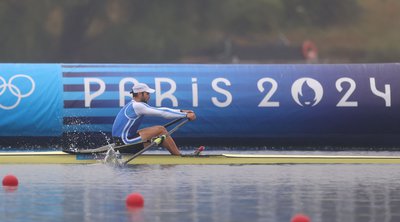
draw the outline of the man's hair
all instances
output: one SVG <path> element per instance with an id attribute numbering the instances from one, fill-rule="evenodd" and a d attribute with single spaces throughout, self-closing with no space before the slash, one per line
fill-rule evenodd
<path id="1" fill-rule="evenodd" d="M 137 93 L 135 93 L 132 91 L 129 93 L 132 94 L 133 97 L 135 97 L 139 94 Z"/>
<path id="2" fill-rule="evenodd" d="M 146 92 L 142 92 L 134 93 L 133 91 L 129 92 L 131 93 L 133 97 L 139 96 L 137 95 L 140 93 L 144 93 Z"/>

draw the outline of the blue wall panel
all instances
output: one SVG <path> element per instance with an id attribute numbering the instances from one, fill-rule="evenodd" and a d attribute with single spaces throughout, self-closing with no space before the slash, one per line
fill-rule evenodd
<path id="1" fill-rule="evenodd" d="M 56 64 L 0 64 L 0 136 L 60 136 L 62 133 L 62 97 L 61 66 Z"/>
<path id="2" fill-rule="evenodd" d="M 64 100 L 64 121 L 71 123 L 65 130 L 85 131 L 92 130 L 86 125 L 81 126 L 72 123 L 88 123 L 96 124 L 96 129 L 109 131 L 109 127 L 123 102 L 129 100 L 129 95 L 120 100 L 120 94 L 129 91 L 133 81 L 145 82 L 157 90 L 160 94 L 153 94 L 149 105 L 176 107 L 184 109 L 193 109 L 198 115 L 197 121 L 184 127 L 177 135 L 195 137 L 230 137 L 235 138 L 260 137 L 290 137 L 343 135 L 400 134 L 399 100 L 400 64 L 312 65 L 79 65 L 69 64 L 63 66 Z M 148 124 L 157 124 L 161 121 L 149 119 Z M 169 96 L 162 95 L 172 90 Z M 85 78 L 87 83 L 85 96 Z"/>
<path id="3" fill-rule="evenodd" d="M 97 132 L 109 133 L 115 116 L 123 105 L 130 100 L 129 91 L 135 81 L 144 82 L 158 91 L 152 95 L 149 105 L 195 110 L 198 118 L 195 122 L 188 124 L 176 133 L 176 137 L 222 138 L 287 138 L 344 136 L 395 136 L 400 134 L 400 64 L 276 65 L 201 65 L 155 64 L 141 65 L 117 64 L 0 64 L 0 136 L 56 136 L 76 132 Z M 168 121 L 156 118 L 147 118 L 144 125 L 162 124 Z M 34 90 L 29 95 L 32 86 L 34 80 Z"/>

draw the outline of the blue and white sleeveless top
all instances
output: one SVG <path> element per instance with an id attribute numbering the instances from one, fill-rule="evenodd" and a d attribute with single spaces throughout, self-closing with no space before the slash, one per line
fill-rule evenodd
<path id="1" fill-rule="evenodd" d="M 139 143 L 141 140 L 140 136 L 135 138 L 132 138 L 137 132 L 144 116 L 149 116 L 162 117 L 167 119 L 180 118 L 185 117 L 187 113 L 180 112 L 180 110 L 161 107 L 160 108 L 152 107 L 145 103 L 132 100 L 121 109 L 115 119 L 113 124 L 112 133 L 113 137 L 120 137 L 125 144 Z"/>

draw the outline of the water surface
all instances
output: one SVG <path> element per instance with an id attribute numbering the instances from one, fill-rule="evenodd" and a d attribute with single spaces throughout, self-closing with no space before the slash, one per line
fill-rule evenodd
<path id="1" fill-rule="evenodd" d="M 18 177 L 20 184 L 14 193 L 1 188 L 0 195 L 0 221 L 116 221 L 269 221 L 289 221 L 294 214 L 301 213 L 309 215 L 313 221 L 357 222 L 374 221 L 400 221 L 400 171 L 398 165 L 354 165 L 350 164 L 338 165 L 279 165 L 203 166 L 199 165 L 179 166 L 132 166 L 124 168 L 116 168 L 101 164 L 81 165 L 54 165 L 0 165 L 0 178 L 11 172 Z M 132 192 L 139 192 L 145 197 L 145 207 L 139 212 L 128 212 L 125 206 L 125 197 Z"/>

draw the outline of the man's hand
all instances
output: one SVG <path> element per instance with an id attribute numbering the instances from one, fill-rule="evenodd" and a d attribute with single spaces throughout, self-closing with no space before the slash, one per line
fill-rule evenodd
<path id="1" fill-rule="evenodd" d="M 195 120 L 196 118 L 196 116 L 194 112 L 193 111 L 191 112 L 187 112 L 187 118 L 191 121 Z"/>
<path id="2" fill-rule="evenodd" d="M 191 121 L 195 120 L 196 118 L 196 117 L 195 113 L 191 110 L 182 110 L 180 111 L 186 113 L 186 117 Z"/>

